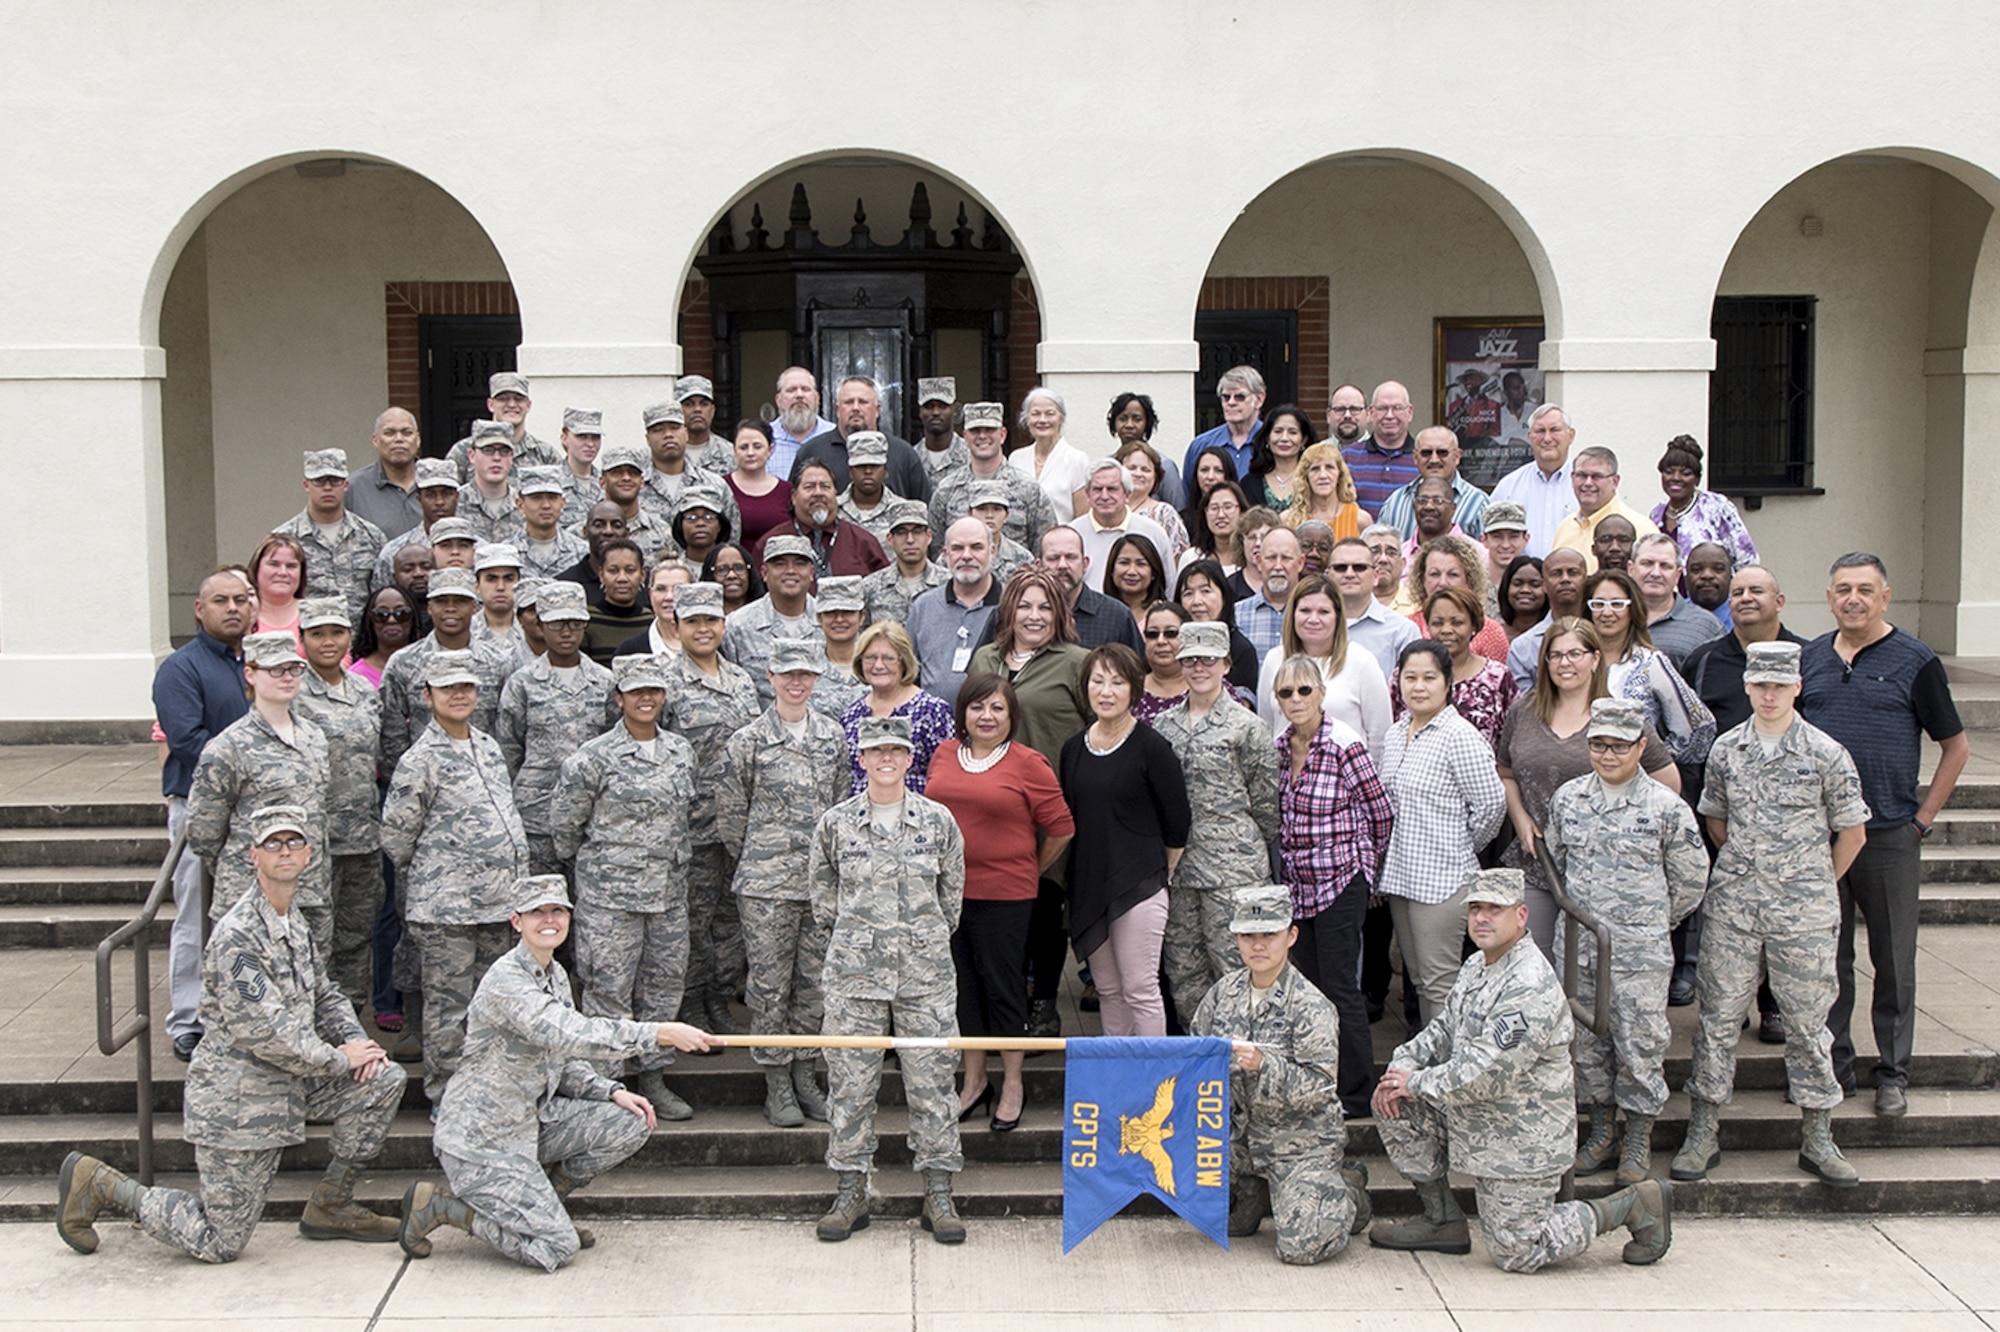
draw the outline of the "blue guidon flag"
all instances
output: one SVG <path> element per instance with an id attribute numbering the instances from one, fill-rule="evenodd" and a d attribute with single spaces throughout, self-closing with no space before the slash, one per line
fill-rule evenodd
<path id="1" fill-rule="evenodd" d="M 1070 1039 L 1066 1048 L 1063 1226 L 1065 1254 L 1140 1194 L 1149 1193 L 1224 1248 L 1228 1247 L 1230 1084 L 1231 1041 L 1221 1037 L 1121 1038 Z"/>

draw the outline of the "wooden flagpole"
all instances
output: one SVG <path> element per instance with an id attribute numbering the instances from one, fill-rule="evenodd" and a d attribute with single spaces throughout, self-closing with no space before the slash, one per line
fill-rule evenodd
<path id="1" fill-rule="evenodd" d="M 755 1048 L 916 1050 L 939 1049 L 982 1051 L 1024 1050 L 1029 1051 L 1060 1051 L 1066 1048 L 1066 1038 L 932 1037 L 928 1038 L 860 1035 L 752 1034 L 727 1036 L 711 1036 L 711 1043 L 720 1046 Z"/>

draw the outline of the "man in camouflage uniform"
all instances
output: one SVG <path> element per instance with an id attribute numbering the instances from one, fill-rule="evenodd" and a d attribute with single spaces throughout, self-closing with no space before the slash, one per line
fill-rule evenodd
<path id="1" fill-rule="evenodd" d="M 308 671 L 289 632 L 250 634 L 243 639 L 245 670 L 254 695 L 248 712 L 218 735 L 203 750 L 192 779 L 187 806 L 187 852 L 197 856 L 213 877 L 208 918 L 218 920 L 256 887 L 248 853 L 253 841 L 253 811 L 268 805 L 296 805 L 307 811 L 309 839 L 318 847 L 327 845 L 327 796 L 331 775 L 328 741 L 316 725 L 293 715 L 292 704 Z M 323 958 L 332 941 L 331 874 L 325 856 L 305 867 L 292 901 Z"/>
<path id="2" fill-rule="evenodd" d="M 742 532 L 742 519 L 732 490 L 720 482 L 721 472 L 709 470 L 688 454 L 689 440 L 682 407 L 677 403 L 662 403 L 644 409 L 645 437 L 651 465 L 638 502 L 663 523 L 669 524 L 681 494 L 688 485 L 707 482 L 721 491 L 721 514 L 733 534 Z"/>
<path id="3" fill-rule="evenodd" d="M 1351 1235 L 1366 1229 L 1371 1213 L 1365 1166 L 1344 1160 L 1346 1132 L 1338 1088 L 1339 1023 L 1331 1003 L 1287 961 L 1297 937 L 1289 891 L 1283 884 L 1236 888 L 1230 895 L 1233 917 L 1227 922 L 1243 965 L 1225 973 L 1200 1001 L 1187 1027 L 1192 1034 L 1232 1039 L 1230 1153 L 1232 1204 L 1228 1230 L 1233 1237 L 1253 1235 L 1267 1213 L 1276 1216 L 1278 1257 L 1287 1264 L 1312 1265 L 1343 1252 Z"/>
<path id="4" fill-rule="evenodd" d="M 195 1145 L 200 1194 L 142 1185 L 95 1158 L 72 1152 L 61 1166 L 57 1227 L 65 1244 L 87 1255 L 99 1246 L 93 1220 L 105 1210 L 132 1215 L 149 1235 L 207 1263 L 230 1262 L 241 1253 L 260 1218 L 283 1148 L 304 1143 L 306 1122 L 331 1122 L 331 1162 L 306 1204 L 299 1230 L 308 1238 L 384 1242 L 396 1237 L 396 1222 L 355 1204 L 352 1190 L 364 1164 L 380 1154 L 405 1084 L 405 1075 L 375 1042 L 364 1038 L 353 1009 L 326 976 L 312 938 L 291 912 L 295 886 L 312 858 L 310 814 L 296 806 L 268 806 L 254 811 L 249 856 L 258 890 L 242 897 L 217 923 L 204 955 L 201 1015 L 206 1034 L 191 1061 L 185 1088 L 184 1139 Z"/>
<path id="5" fill-rule="evenodd" d="M 397 767 L 382 813 L 382 841 L 402 892 L 406 933 L 418 959 L 422 993 L 423 1056 L 426 1093 L 435 1106 L 459 1063 L 464 1043 L 466 1007 L 483 972 L 507 948 L 509 894 L 527 869 L 527 846 L 498 742 L 470 724 L 482 684 L 472 652 L 438 650 L 425 661 L 424 690 L 433 718 Z"/>
<path id="6" fill-rule="evenodd" d="M 433 571 L 454 568 L 473 573 L 475 569 L 477 547 L 480 540 L 475 525 L 467 518 L 457 515 L 437 520 L 428 534 L 432 557 Z"/>
<path id="7" fill-rule="evenodd" d="M 674 382 L 673 401 L 681 409 L 687 434 L 687 453 L 690 463 L 718 477 L 735 467 L 734 441 L 713 432 L 716 407 L 713 382 L 707 377 L 699 375 L 682 375 Z"/>
<path id="8" fill-rule="evenodd" d="M 315 724 L 327 741 L 330 778 L 324 795 L 327 811 L 327 858 L 330 862 L 331 942 L 326 961 L 328 973 L 353 1005 L 362 1005 L 370 996 L 372 931 L 384 898 L 376 772 L 380 741 L 381 701 L 372 685 L 341 667 L 353 639 L 344 603 L 334 597 L 302 601 L 297 622 L 311 660 L 293 707 L 294 715 Z"/>
<path id="9" fill-rule="evenodd" d="M 971 456 L 966 442 L 954 429 L 956 417 L 956 384 L 953 376 L 919 378 L 917 406 L 922 432 L 917 449 L 935 489 L 949 473 L 970 466 Z"/>
<path id="10" fill-rule="evenodd" d="M 733 881 L 747 958 L 747 999 L 754 1031 L 811 1034 L 820 1031 L 824 1008 L 821 987 L 828 933 L 812 916 L 808 876 L 811 838 L 821 815 L 847 795 L 850 785 L 846 740 L 841 725 L 811 708 L 826 661 L 819 643 L 783 638 L 773 645 L 771 668 L 775 704 L 729 739 L 715 797 L 715 829 L 737 867 Z M 814 1073 L 815 1051 L 755 1046 L 751 1056 L 766 1072 L 765 1118 L 776 1127 L 801 1127 L 806 1117 L 825 1122 L 828 1106 Z"/>
<path id="11" fill-rule="evenodd" d="M 468 1231 L 517 1262 L 553 1272 L 595 1240 L 571 1221 L 563 1201 L 572 1191 L 634 1154 L 657 1123 L 649 1102 L 598 1071 L 591 1063 L 639 1058 L 660 1047 L 707 1050 L 707 1034 L 676 1022 L 651 1023 L 582 1015 L 573 1005 L 568 977 L 553 955 L 570 932 L 570 904 L 559 875 L 522 879 L 511 892 L 510 928 L 521 941 L 487 971 L 469 1008 L 465 1061 L 440 1107 L 433 1145 L 449 1183 L 419 1180 L 405 1194 L 399 1241 L 410 1257 L 427 1258 L 433 1249 L 428 1235 L 443 1225 Z"/>
<path id="12" fill-rule="evenodd" d="M 415 461 L 415 491 L 424 520 L 418 526 L 390 536 L 383 544 L 371 571 L 369 585 L 371 591 L 390 584 L 393 580 L 395 558 L 400 551 L 412 544 L 430 545 L 429 535 L 437 522 L 456 515 L 458 481 L 453 467 L 447 460 L 420 458 Z"/>
<path id="13" fill-rule="evenodd" d="M 819 628 L 822 670 L 811 697 L 811 708 L 839 724 L 850 705 L 870 692 L 859 679 L 854 654 L 857 637 L 867 621 L 863 577 L 824 575 L 818 581 L 814 618 Z"/>
<path id="14" fill-rule="evenodd" d="M 569 873 L 552 840 L 551 802 L 564 761 L 588 741 L 603 734 L 618 712 L 612 672 L 581 653 L 589 612 L 581 585 L 556 581 L 537 590 L 535 611 L 548 651 L 509 677 L 503 689 L 495 735 L 513 781 L 513 798 L 528 840 L 530 871 L 535 874 Z"/>
<path id="15" fill-rule="evenodd" d="M 695 798 L 696 765 L 693 751 L 681 736 L 658 729 L 667 683 L 663 660 L 648 654 L 617 657 L 612 668 L 622 720 L 563 759 L 549 818 L 556 857 L 575 863 L 577 872 L 576 964 L 583 986 L 581 1008 L 587 1015 L 657 1022 L 672 1020 L 682 1004 L 688 952 L 687 892 L 688 812 Z M 691 1119 L 692 1108 L 664 1085 L 663 1070 L 673 1062 L 671 1051 L 649 1050 L 639 1059 L 637 1088 L 663 1119 Z"/>
<path id="16" fill-rule="evenodd" d="M 1204 705 L 1192 692 L 1153 723 L 1179 756 L 1195 821 L 1169 890 L 1169 913 L 1162 940 L 1162 966 L 1184 1027 L 1211 985 L 1237 967 L 1232 893 L 1270 878 L 1269 844 L 1279 833 L 1277 754 L 1268 729 L 1255 713 L 1241 706 L 1222 689 L 1231 653 L 1226 625 L 1219 622 L 1191 622 L 1182 626 L 1178 655 L 1181 660 L 1219 663 Z"/>
<path id="17" fill-rule="evenodd" d="M 509 543 L 482 543 L 476 546 L 474 566 L 476 592 L 481 605 L 481 613 L 473 618 L 472 631 L 473 640 L 493 643 L 511 655 L 516 669 L 525 664 L 531 654 L 516 615 L 516 591 L 521 577 L 522 563 L 518 549 Z"/>
<path id="18" fill-rule="evenodd" d="M 1037 562 L 1033 551 L 1008 535 L 1006 530 L 1011 512 L 1011 497 L 1007 486 L 1000 478 L 974 479 L 967 491 L 971 516 L 984 524 L 994 539 L 992 573 L 995 580 L 1004 583 L 1013 572 Z"/>
<path id="19" fill-rule="evenodd" d="M 768 680 L 770 645 L 777 638 L 821 638 L 816 619 L 817 606 L 812 591 L 814 580 L 813 546 L 807 537 L 773 531 L 764 542 L 761 570 L 767 589 L 766 595 L 745 605 L 729 615 L 722 648 L 723 655 L 749 673 L 757 683 L 760 709 L 772 702 Z"/>
<path id="20" fill-rule="evenodd" d="M 646 489 L 647 462 L 646 451 L 634 445 L 620 443 L 608 446 L 599 454 L 600 476 L 605 502 L 616 507 L 624 523 L 623 535 L 639 546 L 648 568 L 667 558 L 679 558 L 681 551 L 671 534 L 670 510 L 654 507 Z M 588 539 L 589 510 L 576 519 Z"/>
<path id="21" fill-rule="evenodd" d="M 1378 1222 L 1369 1235 L 1374 1247 L 1469 1254 L 1469 1230 L 1446 1178 L 1449 1169 L 1474 1176 L 1481 1229 L 1492 1261 L 1507 1272 L 1532 1272 L 1585 1252 L 1594 1237 L 1624 1226 L 1633 1235 L 1621 1254 L 1626 1263 L 1646 1266 L 1662 1257 L 1671 1243 L 1671 1185 L 1651 1178 L 1589 1202 L 1555 1200 L 1574 1148 L 1575 1086 L 1570 1050 L 1573 1028 L 1568 1003 L 1549 963 L 1531 940 L 1522 872 L 1505 868 L 1477 871 L 1467 889 L 1468 932 L 1480 951 L 1465 962 L 1441 1013 L 1395 1052 L 1372 1100 L 1380 1136 L 1392 1165 L 1415 1185 L 1422 1213 L 1399 1222 Z"/>
<path id="22" fill-rule="evenodd" d="M 703 1016 L 707 1029 L 730 1035 L 740 1031 L 727 1006 L 745 967 L 735 895 L 726 891 L 732 872 L 729 852 L 716 828 L 716 799 L 728 739 L 758 716 L 761 708 L 756 685 L 747 671 L 716 652 L 717 632 L 724 623 L 722 587 L 714 583 L 692 583 L 676 590 L 675 605 L 684 650 L 669 661 L 666 672 L 668 687 L 662 724 L 688 742 L 698 762 L 697 793 L 689 809 L 688 922 L 690 946 L 684 1013 Z"/>
<path id="23" fill-rule="evenodd" d="M 391 774 L 429 721 L 428 692 L 424 682 L 428 661 L 437 653 L 448 650 L 469 652 L 480 693 L 470 724 L 489 737 L 495 731 L 503 687 L 518 665 L 514 654 L 493 641 L 474 639 L 471 626 L 479 611 L 474 576 L 467 570 L 439 568 L 431 575 L 426 602 L 433 624 L 431 633 L 395 653 L 384 670 L 380 693 L 382 701 L 382 767 Z"/>
<path id="24" fill-rule="evenodd" d="M 900 624 L 906 620 L 915 597 L 948 581 L 949 575 L 942 565 L 930 559 L 931 534 L 926 507 L 920 502 L 904 499 L 892 505 L 884 546 L 895 563 L 862 578 L 862 588 L 869 624 L 885 620 Z"/>
<path id="25" fill-rule="evenodd" d="M 1567 782 L 1556 791 L 1544 829 L 1545 843 L 1569 896 L 1597 914 L 1612 930 L 1612 1001 L 1609 1033 L 1577 1032 L 1576 1055 L 1578 1094 L 1589 1115 L 1589 1133 L 1575 1155 L 1574 1170 L 1579 1177 L 1594 1174 L 1617 1162 L 1617 1181 L 1633 1185 L 1650 1172 L 1652 1125 L 1668 1095 L 1662 1067 L 1670 1036 L 1666 1009 L 1673 964 L 1670 933 L 1701 901 L 1709 872 L 1706 853 L 1691 811 L 1677 794 L 1640 771 L 1645 722 L 1639 703 L 1617 697 L 1594 700 L 1587 734 L 1593 772 Z M 1593 1004 L 1598 982 L 1591 952 L 1579 983 L 1579 1001 Z M 1626 1113 L 1622 1150 L 1611 1123 L 1618 1107 Z"/>
<path id="26" fill-rule="evenodd" d="M 885 489 L 888 458 L 887 437 L 878 431 L 858 431 L 847 437 L 849 486 L 837 495 L 837 515 L 866 531 L 879 542 L 885 540 L 894 505 L 903 498 Z"/>
<path id="27" fill-rule="evenodd" d="M 558 465 L 563 457 L 555 447 L 528 432 L 524 423 L 532 406 L 529 381 L 517 373 L 505 370 L 489 376 L 489 396 L 485 404 L 491 420 L 505 427 L 509 433 L 516 462 L 522 465 Z M 455 442 L 446 455 L 460 483 L 472 480 L 473 468 L 471 452 L 477 433 L 477 422 L 473 434 Z"/>
<path id="28" fill-rule="evenodd" d="M 1057 524 L 1051 502 L 1033 477 L 1007 464 L 1004 450 L 1007 434 L 1005 406 L 997 401 L 966 404 L 961 425 L 968 452 L 968 465 L 935 479 L 928 510 L 937 549 L 944 549 L 946 529 L 956 520 L 971 514 L 970 490 L 978 480 L 998 480 L 1004 488 L 1009 511 L 1003 534 L 1029 551 L 1038 550 L 1041 535 Z"/>
<path id="29" fill-rule="evenodd" d="M 516 447 L 512 434 L 502 422 L 482 421 L 475 425 L 471 446 L 472 478 L 460 486 L 456 515 L 469 521 L 479 542 L 517 542 L 525 526 L 519 511 L 512 471 L 516 461 Z"/>
<path id="30" fill-rule="evenodd" d="M 1836 993 L 1837 883 L 1866 843 L 1868 810 L 1853 759 L 1838 742 L 1797 715 L 1801 650 L 1796 642 L 1773 641 L 1749 644 L 1743 678 L 1754 709 L 1750 720 L 1722 735 L 1709 755 L 1700 810 L 1720 851 L 1711 875 L 1699 975 L 1701 1014 L 1687 1090 L 1693 1103 L 1687 1136 L 1669 1171 L 1674 1180 L 1701 1180 L 1722 1158 L 1715 1134 L 1720 1106 L 1732 1096 L 1738 1035 L 1761 972 L 1767 972 L 1783 1018 L 1790 1097 L 1804 1115 L 1799 1166 L 1833 1187 L 1855 1187 L 1859 1175 L 1830 1138 L 1830 1115 L 1843 1098 L 1832 1064 L 1826 1018 Z"/>
<path id="31" fill-rule="evenodd" d="M 912 754 L 910 723 L 899 716 L 861 721 L 857 747 L 868 787 L 821 816 L 812 841 L 810 872 L 813 917 L 830 935 L 823 974 L 825 1035 L 887 1035 L 932 1038 L 956 1036 L 956 984 L 949 939 L 959 920 L 964 886 L 964 846 L 958 827 L 947 808 L 905 788 Z M 925 1195 L 920 1222 L 939 1243 L 962 1243 L 966 1231 L 953 1206 L 950 1177 L 962 1168 L 953 1054 L 936 1048 L 899 1051 L 914 1167 L 924 1175 Z M 829 1167 L 839 1175 L 836 1200 L 816 1228 L 819 1239 L 838 1242 L 869 1223 L 869 1176 L 876 1146 L 874 1124 L 882 1063 L 881 1050 L 830 1049 Z"/>
<path id="32" fill-rule="evenodd" d="M 345 451 L 339 448 L 304 451 L 304 485 L 307 496 L 306 508 L 272 532 L 296 539 L 306 553 L 307 586 L 301 591 L 304 596 L 342 598 L 350 622 L 358 619 L 370 590 L 370 577 L 387 537 L 378 526 L 347 509 L 348 467 Z"/>
<path id="33" fill-rule="evenodd" d="M 561 524 L 568 503 L 561 477 L 563 468 L 541 467 L 520 468 L 517 479 L 518 503 L 525 528 L 520 539 L 521 574 L 524 581 L 531 576 L 554 578 L 588 556 L 588 545 L 580 533 Z"/>

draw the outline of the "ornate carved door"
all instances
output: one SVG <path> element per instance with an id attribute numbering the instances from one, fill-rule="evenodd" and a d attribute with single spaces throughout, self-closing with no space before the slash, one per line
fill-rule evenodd
<path id="1" fill-rule="evenodd" d="M 1215 389 L 1220 375 L 1233 366 L 1249 365 L 1260 371 L 1267 385 L 1266 407 L 1296 400 L 1297 365 L 1297 313 L 1291 310 L 1257 311 L 1224 310 L 1196 312 L 1195 336 L 1200 348 L 1200 364 L 1194 392 L 1197 433 L 1222 425 L 1221 405 Z"/>

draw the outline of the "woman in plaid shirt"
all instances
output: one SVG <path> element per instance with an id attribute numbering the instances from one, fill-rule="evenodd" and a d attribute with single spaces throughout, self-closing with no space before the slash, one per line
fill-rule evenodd
<path id="1" fill-rule="evenodd" d="M 1368 1116 L 1374 1081 L 1372 1039 L 1359 979 L 1359 956 L 1371 885 L 1391 837 L 1395 813 L 1364 740 L 1350 726 L 1323 713 L 1325 684 L 1317 663 L 1301 654 L 1279 664 L 1273 682 L 1273 695 L 1289 726 L 1278 738 L 1280 845 L 1283 879 L 1290 888 L 1298 938 L 1291 955 L 1294 966 L 1331 1001 L 1339 1017 L 1338 1093 L 1348 1116 Z"/>

